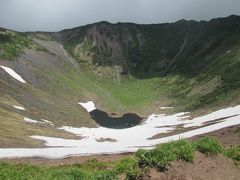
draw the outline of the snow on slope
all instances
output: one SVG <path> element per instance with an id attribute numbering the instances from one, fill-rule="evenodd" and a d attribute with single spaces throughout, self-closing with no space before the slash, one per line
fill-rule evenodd
<path id="1" fill-rule="evenodd" d="M 27 110 L 25 108 L 21 106 L 13 105 L 14 108 L 20 110 L 24 110 L 22 111 Z"/>
<path id="2" fill-rule="evenodd" d="M 0 64 L 0 67 L 4 70 L 11 76 L 17 80 L 23 83 L 27 83 L 24 79 L 13 70 L 10 68 L 5 66 L 1 66 Z"/>
<path id="3" fill-rule="evenodd" d="M 85 103 L 80 102 L 77 104 L 79 104 L 89 112 L 90 112 L 96 109 L 95 104 L 94 105 L 93 101 L 89 101 Z"/>
<path id="4" fill-rule="evenodd" d="M 31 119 L 26 117 L 25 116 L 23 120 L 28 123 L 34 123 L 47 124 L 53 126 L 55 125 L 50 121 L 43 119 L 39 120 L 41 121 Z"/>
<path id="5" fill-rule="evenodd" d="M 187 138 L 221 129 L 227 127 L 240 124 L 240 105 L 224 109 L 190 120 L 188 118 L 187 113 L 180 113 L 172 115 L 162 115 L 151 114 L 145 122 L 137 126 L 126 129 L 111 129 L 102 127 L 92 128 L 88 128 L 84 127 L 80 128 L 68 127 L 67 126 L 58 128 L 73 133 L 82 137 L 83 138 L 78 140 L 72 139 L 66 139 L 41 136 L 31 136 L 32 138 L 45 141 L 45 145 L 52 147 L 31 149 L 29 148 L 16 148 L 0 149 L 0 158 L 29 157 L 37 156 L 51 158 L 61 158 L 69 156 L 78 156 L 97 154 L 110 154 L 126 152 L 132 152 L 137 151 L 140 147 L 147 149 L 151 148 L 157 144 L 179 139 L 180 138 Z M 174 132 L 177 125 L 180 125 L 186 128 L 188 127 L 197 128 L 181 133 L 157 139 L 148 139 L 157 134 L 162 133 Z M 99 142 L 95 140 L 100 138 L 109 138 L 118 140 L 115 142 Z M 211 125 L 205 126 L 207 122 L 212 124 Z"/>
<path id="6" fill-rule="evenodd" d="M 161 107 L 159 108 L 163 110 L 168 109 L 172 109 L 174 107 Z"/>
<path id="7" fill-rule="evenodd" d="M 24 116 L 24 121 L 30 123 L 40 123 L 36 120 L 33 120 L 29 118 L 25 117 Z"/>

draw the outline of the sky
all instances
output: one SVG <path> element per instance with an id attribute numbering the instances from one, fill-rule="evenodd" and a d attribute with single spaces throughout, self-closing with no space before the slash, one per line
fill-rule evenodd
<path id="1" fill-rule="evenodd" d="M 64 29 L 88 24 L 101 21 L 108 21 L 112 23 L 123 22 L 130 22 L 142 24 L 173 22 L 181 19 L 192 20 L 207 20 L 219 17 L 225 17 L 233 14 L 240 15 L 240 0 L 0 0 L 0 27 L 2 27 L 20 31 L 58 31 Z"/>

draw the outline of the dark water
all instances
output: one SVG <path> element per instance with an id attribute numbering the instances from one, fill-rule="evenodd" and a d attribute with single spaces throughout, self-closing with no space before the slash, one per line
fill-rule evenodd
<path id="1" fill-rule="evenodd" d="M 129 128 L 135 126 L 139 124 L 143 118 L 137 115 L 138 114 L 131 113 L 127 113 L 120 117 L 115 117 L 109 116 L 109 114 L 103 111 L 96 109 L 89 113 L 92 119 L 95 120 L 96 123 L 103 127 L 111 128 L 116 129 L 120 129 Z M 117 115 L 113 113 L 112 113 L 112 115 Z"/>

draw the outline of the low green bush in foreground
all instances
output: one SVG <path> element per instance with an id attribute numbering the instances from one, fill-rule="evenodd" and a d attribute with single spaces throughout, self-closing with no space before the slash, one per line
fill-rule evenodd
<path id="1" fill-rule="evenodd" d="M 137 159 L 134 157 L 127 157 L 129 158 L 125 158 L 121 160 L 115 164 L 113 169 L 116 173 L 117 174 L 122 174 L 120 173 L 126 174 L 126 179 L 134 179 L 139 176 L 141 175 L 141 169 L 139 168 Z"/>
<path id="2" fill-rule="evenodd" d="M 239 161 L 240 161 L 240 146 L 236 147 L 233 147 L 225 150 L 224 153 L 225 156 L 234 160 Z"/>
<path id="3" fill-rule="evenodd" d="M 0 179 L 3 180 L 19 179 L 20 180 L 24 179 L 33 180 L 37 179 L 42 180 L 50 180 L 59 179 L 70 180 L 74 179 L 93 180 L 110 180 L 119 179 L 120 176 L 126 179 L 135 179 L 140 177 L 145 173 L 148 168 L 155 167 L 162 171 L 166 170 L 172 161 L 179 160 L 190 162 L 194 161 L 194 153 L 196 149 L 203 153 L 207 155 L 222 153 L 226 156 L 234 160 L 238 163 L 240 162 L 240 146 L 227 149 L 224 150 L 223 146 L 219 143 L 217 139 L 210 137 L 203 137 L 196 141 L 192 142 L 187 140 L 183 140 L 175 141 L 158 145 L 155 149 L 149 150 L 145 150 L 141 149 L 136 152 L 134 156 L 129 157 L 113 162 L 100 162 L 95 159 L 86 161 L 82 164 L 78 165 L 69 165 L 49 167 L 47 166 L 39 166 L 25 165 L 21 164 L 17 165 L 6 163 L 0 163 Z"/>
<path id="4" fill-rule="evenodd" d="M 186 140 L 181 140 L 173 142 L 158 145 L 156 148 L 149 151 L 144 150 L 140 150 L 136 152 L 136 156 L 138 160 L 140 166 L 156 167 L 160 169 L 161 170 L 166 170 L 168 165 L 173 161 L 176 160 L 180 160 L 180 159 L 185 161 L 192 162 L 194 157 L 194 147 L 192 143 Z"/>
<path id="5" fill-rule="evenodd" d="M 196 149 L 205 154 L 217 154 L 223 152 L 223 148 L 224 149 L 220 142 L 215 138 L 211 137 L 204 137 L 202 138 L 201 138 L 194 143 L 196 148 Z"/>

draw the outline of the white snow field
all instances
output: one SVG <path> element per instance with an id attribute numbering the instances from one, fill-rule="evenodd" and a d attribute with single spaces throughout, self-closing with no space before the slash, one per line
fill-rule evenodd
<path id="1" fill-rule="evenodd" d="M 23 83 L 27 83 L 22 77 L 13 70 L 10 68 L 5 66 L 1 66 L 0 64 L 0 67 L 4 70 L 11 76 L 17 80 Z"/>
<path id="2" fill-rule="evenodd" d="M 25 108 L 21 106 L 14 105 L 12 106 L 16 109 L 25 111 L 26 109 Z"/>
<path id="3" fill-rule="evenodd" d="M 89 101 L 85 103 L 81 102 L 77 103 L 79 104 L 85 109 L 89 112 L 90 112 L 96 109 L 95 105 L 93 101 Z"/>
<path id="4" fill-rule="evenodd" d="M 187 138 L 221 129 L 227 127 L 240 124 L 240 105 L 219 110 L 206 115 L 189 120 L 188 113 L 179 113 L 172 115 L 166 115 L 162 114 L 158 115 L 154 114 L 150 115 L 145 122 L 134 127 L 126 129 L 111 129 L 102 127 L 92 128 L 85 128 L 87 127 L 77 128 L 65 126 L 58 129 L 61 129 L 73 133 L 82 137 L 78 140 L 72 139 L 66 139 L 41 136 L 31 136 L 32 138 L 45 141 L 46 148 L 8 148 L 0 149 L 0 158 L 29 157 L 63 158 L 70 156 L 80 156 L 98 154 L 113 154 L 127 152 L 134 152 L 141 148 L 149 149 L 154 147 L 156 144 L 168 142 L 172 140 L 177 140 L 181 138 Z M 193 128 L 185 132 L 157 139 L 148 139 L 153 136 L 162 133 L 174 132 L 175 128 L 180 125 L 184 128 L 192 127 Z M 107 138 L 116 139 L 116 142 L 99 142 L 95 140 L 100 138 Z"/>

